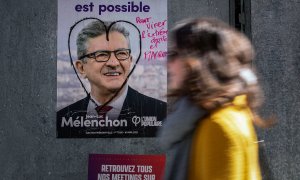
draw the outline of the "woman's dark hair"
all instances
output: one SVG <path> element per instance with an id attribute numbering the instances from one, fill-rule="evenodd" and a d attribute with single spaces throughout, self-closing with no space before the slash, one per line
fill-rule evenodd
<path id="1" fill-rule="evenodd" d="M 235 97 L 242 94 L 246 94 L 249 107 L 254 111 L 254 124 L 261 126 L 267 125 L 255 114 L 255 109 L 261 105 L 263 97 L 260 87 L 257 81 L 252 61 L 254 57 L 254 50 L 248 38 L 244 35 L 228 25 L 216 19 L 206 18 L 188 20 L 178 24 L 172 31 L 171 40 L 174 50 L 181 56 L 194 58 L 185 58 L 187 71 L 188 72 L 182 88 L 170 92 L 169 96 L 179 96 L 183 95 L 187 96 L 196 104 L 201 107 L 210 111 L 227 104 L 230 104 Z"/>

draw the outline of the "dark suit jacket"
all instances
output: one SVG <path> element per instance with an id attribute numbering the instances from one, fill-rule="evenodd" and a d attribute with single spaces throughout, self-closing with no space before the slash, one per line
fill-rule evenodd
<path id="1" fill-rule="evenodd" d="M 88 122 L 84 122 L 87 114 L 87 107 L 90 99 L 90 95 L 64 108 L 57 112 L 57 138 L 77 138 L 100 137 L 154 137 L 156 133 L 157 128 L 162 125 L 162 121 L 166 116 L 166 103 L 162 101 L 146 96 L 129 87 L 123 106 L 118 119 L 119 120 L 127 121 L 126 126 L 120 126 L 119 121 L 115 122 L 113 126 L 107 127 L 91 127 Z M 77 124 L 85 124 L 89 125 L 82 127 Z M 73 121 L 72 127 L 70 126 Z M 61 126 L 64 124 L 64 127 Z"/>

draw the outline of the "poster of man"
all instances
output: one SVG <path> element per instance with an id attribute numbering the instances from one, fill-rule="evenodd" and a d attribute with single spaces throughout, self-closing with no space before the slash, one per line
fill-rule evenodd
<path id="1" fill-rule="evenodd" d="M 123 137 L 155 137 L 157 127 L 162 126 L 162 122 L 166 115 L 166 69 L 165 65 L 166 57 L 167 29 L 166 8 L 157 8 L 156 4 L 162 1 L 131 1 L 127 3 L 119 0 L 111 1 L 91 2 L 83 5 L 81 1 L 59 1 L 58 10 L 58 24 L 57 99 L 57 138 Z"/>

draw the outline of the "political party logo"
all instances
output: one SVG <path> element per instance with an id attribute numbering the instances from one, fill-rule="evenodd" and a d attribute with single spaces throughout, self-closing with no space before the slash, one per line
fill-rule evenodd
<path id="1" fill-rule="evenodd" d="M 162 126 L 162 121 L 158 121 L 156 116 L 133 116 L 132 119 L 132 123 L 136 126 L 140 125 L 141 127 L 145 127 L 152 126 L 157 127 Z"/>

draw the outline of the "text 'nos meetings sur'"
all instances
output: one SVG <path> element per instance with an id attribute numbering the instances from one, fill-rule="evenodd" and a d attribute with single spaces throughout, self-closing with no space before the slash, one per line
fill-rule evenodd
<path id="1" fill-rule="evenodd" d="M 106 5 L 100 4 L 98 5 L 99 15 L 107 11 L 108 12 L 149 12 L 150 10 L 150 6 L 148 5 L 143 4 L 143 2 L 135 3 L 133 2 L 135 1 L 131 1 L 126 4 L 120 5 L 121 4 L 113 5 L 110 4 Z M 75 10 L 78 12 L 93 12 L 94 8 L 94 6 L 93 2 L 91 2 L 87 4 L 79 4 L 75 5 Z"/>

